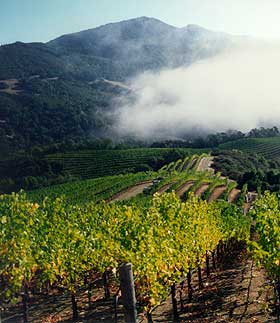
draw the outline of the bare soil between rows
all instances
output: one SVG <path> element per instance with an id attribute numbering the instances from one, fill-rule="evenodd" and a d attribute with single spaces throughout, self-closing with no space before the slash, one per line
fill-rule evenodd
<path id="1" fill-rule="evenodd" d="M 202 183 L 200 187 L 196 190 L 194 194 L 199 197 L 208 189 L 209 185 L 209 183 Z"/>
<path id="2" fill-rule="evenodd" d="M 180 287 L 178 286 L 177 296 L 179 313 L 179 318 L 178 322 L 210 323 L 265 323 L 276 322 L 276 318 L 273 313 L 273 289 L 269 280 L 263 268 L 258 268 L 243 247 L 229 255 L 226 258 L 220 265 L 219 269 L 212 272 L 207 279 L 205 271 L 204 274 L 204 288 L 200 291 L 198 287 L 197 277 L 194 277 L 193 282 L 195 288 L 193 301 L 190 304 L 187 299 L 187 288 L 183 287 L 183 303 L 179 302 Z M 153 312 L 153 321 L 169 323 L 174 322 L 172 313 L 171 296 L 164 302 Z"/>
<path id="3" fill-rule="evenodd" d="M 228 201 L 229 203 L 233 203 L 237 200 L 241 193 L 241 190 L 234 188 L 233 188 L 229 194 L 228 197 Z"/>
<path id="4" fill-rule="evenodd" d="M 176 296 L 179 315 L 177 322 L 184 323 L 192 322 L 197 323 L 269 323 L 277 321 L 273 311 L 273 289 L 263 268 L 257 268 L 243 245 L 219 262 L 216 271 L 212 269 L 209 277 L 207 279 L 205 270 L 203 270 L 204 289 L 198 289 L 198 279 L 195 271 L 193 275 L 192 283 L 194 290 L 192 303 L 188 302 L 188 290 L 185 281 L 183 286 L 178 285 Z M 29 311 L 30 317 L 30 323 L 72 323 L 71 316 L 71 304 L 69 295 L 59 295 L 55 293 L 48 296 L 41 296 L 35 299 Z M 91 299 L 91 304 L 89 308 L 86 292 L 81 292 L 78 298 L 80 316 L 79 323 L 115 323 L 113 299 L 105 300 L 102 286 L 98 284 L 94 289 Z M 171 297 L 169 297 L 152 312 L 153 323 L 169 323 L 174 322 L 173 315 Z M 19 307 L 17 306 L 1 321 L 7 323 L 19 323 L 23 322 Z M 118 305 L 117 312 L 118 323 L 124 323 L 122 306 Z M 144 315 L 140 315 L 140 322 L 148 322 Z"/>
<path id="5" fill-rule="evenodd" d="M 208 200 L 208 202 L 214 201 L 220 197 L 226 190 L 227 186 L 223 185 L 219 186 L 215 188 L 214 189 L 210 196 Z"/>
<path id="6" fill-rule="evenodd" d="M 183 185 L 181 185 L 176 191 L 176 193 L 179 198 L 183 198 L 182 197 L 189 189 L 194 183 L 194 181 L 192 180 L 190 181 L 185 182 Z"/>
<path id="7" fill-rule="evenodd" d="M 147 181 L 136 184 L 122 191 L 121 191 L 109 199 L 107 202 L 111 203 L 112 202 L 127 200 L 128 200 L 133 197 L 134 197 L 143 192 L 146 187 L 149 187 L 153 185 L 153 181 L 151 180 L 149 181 Z"/>

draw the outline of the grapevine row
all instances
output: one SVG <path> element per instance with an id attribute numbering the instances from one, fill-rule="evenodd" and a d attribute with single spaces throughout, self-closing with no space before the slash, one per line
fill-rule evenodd
<path id="1" fill-rule="evenodd" d="M 133 263 L 137 300 L 148 314 L 154 305 L 167 296 L 169 287 L 178 281 L 192 269 L 201 266 L 208 252 L 213 252 L 221 241 L 227 241 L 232 238 L 246 239 L 249 233 L 250 223 L 237 207 L 223 202 L 209 203 L 191 195 L 188 201 L 182 203 L 173 193 L 155 196 L 149 208 L 136 205 L 101 204 L 89 203 L 82 206 L 73 205 L 62 199 L 51 200 L 47 198 L 40 204 L 30 202 L 24 193 L 0 196 L 0 241 L 1 259 L 0 266 L 1 298 L 17 299 L 20 292 L 26 293 L 27 289 L 48 285 L 65 289 L 71 296 L 73 308 L 73 316 L 77 317 L 76 293 L 80 287 L 91 282 L 93 278 L 107 271 L 116 273 L 120 264 L 129 262 Z"/>

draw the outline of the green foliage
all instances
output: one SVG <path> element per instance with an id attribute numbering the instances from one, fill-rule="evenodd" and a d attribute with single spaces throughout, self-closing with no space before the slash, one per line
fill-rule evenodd
<path id="1" fill-rule="evenodd" d="M 259 263 L 263 264 L 272 279 L 279 283 L 280 271 L 280 208 L 279 199 L 276 195 L 269 192 L 265 192 L 265 194 L 254 203 L 254 208 L 250 211 L 250 215 L 251 215 L 255 222 L 255 230 L 257 234 L 257 239 L 250 244 L 251 249 L 254 253 L 255 258 Z"/>
<path id="2" fill-rule="evenodd" d="M 104 176 L 111 176 L 121 174 L 153 171 L 159 169 L 162 165 L 189 155 L 193 153 L 194 149 L 163 149 L 149 148 L 127 149 L 114 149 L 110 147 L 111 141 L 104 140 L 99 142 L 83 143 L 85 145 L 102 148 L 102 149 L 94 149 L 80 150 L 78 146 L 70 142 L 63 144 L 46 147 L 44 150 L 35 146 L 30 154 L 17 154 L 6 157 L 0 158 L 0 193 L 8 193 L 22 189 L 28 190 L 32 190 L 63 183 L 76 181 L 82 179 L 98 178 Z M 56 150 L 61 151 L 57 153 L 49 153 Z M 68 152 L 63 151 L 68 147 Z M 112 149 L 104 149 L 106 146 Z M 72 147 L 73 150 L 69 152 Z"/>
<path id="3" fill-rule="evenodd" d="M 136 149 L 124 149 L 120 150 L 116 149 L 106 150 L 88 150 L 54 154 L 46 156 L 46 161 L 57 162 L 63 165 L 63 170 L 67 173 L 82 178 L 94 178 L 103 176 L 132 173 L 149 169 L 156 170 L 160 169 L 164 165 L 169 163 L 172 161 L 176 161 L 180 158 L 188 156 L 193 153 L 193 150 L 187 149 L 181 149 L 140 148 Z"/>
<path id="4" fill-rule="evenodd" d="M 261 138 L 246 138 L 226 143 L 219 145 L 219 149 L 226 150 L 238 150 L 246 152 L 255 154 L 259 154 L 267 158 L 276 158 L 280 157 L 280 136 L 273 136 L 275 137 Z"/>
<path id="5" fill-rule="evenodd" d="M 242 208 L 246 200 L 246 195 L 248 191 L 248 186 L 249 185 L 245 184 L 243 186 L 237 202 L 237 205 L 241 208 Z"/>
<path id="6" fill-rule="evenodd" d="M 229 183 L 228 183 L 227 187 L 223 194 L 222 193 L 221 199 L 226 200 L 224 201 L 228 201 L 228 197 L 231 191 L 235 188 L 236 188 L 237 184 L 236 182 L 231 182 Z"/>
<path id="7" fill-rule="evenodd" d="M 82 206 L 74 205 L 61 198 L 53 200 L 46 198 L 39 205 L 29 201 L 24 193 L 0 196 L 0 248 L 1 252 L 0 279 L 6 283 L 1 288 L 1 297 L 14 298 L 24 285 L 28 287 L 45 284 L 59 286 L 73 293 L 84 284 L 85 276 L 90 277 L 89 273 L 102 273 L 107 268 L 116 269 L 122 262 L 129 262 L 133 264 L 137 297 L 138 301 L 149 311 L 153 305 L 167 296 L 169 286 L 174 282 L 179 282 L 182 274 L 202 263 L 206 252 L 214 250 L 221 239 L 227 241 L 230 237 L 243 238 L 248 235 L 248 226 L 237 207 L 219 203 L 209 203 L 193 196 L 183 204 L 174 194 L 156 195 L 149 206 L 87 203 Z"/>
<path id="8" fill-rule="evenodd" d="M 206 200 L 208 200 L 211 195 L 217 186 L 218 187 L 224 185 L 226 186 L 227 184 L 227 180 L 225 179 L 221 179 L 220 176 L 221 174 L 219 173 L 214 176 L 213 176 L 209 186 L 205 192 L 203 193 L 202 198 Z"/>
<path id="9" fill-rule="evenodd" d="M 276 191 L 280 191 L 280 175 L 279 171 L 280 163 L 278 160 L 269 160 L 259 154 L 249 153 L 242 151 L 233 150 L 229 151 L 224 151 L 216 152 L 213 167 L 224 175 L 238 182 L 240 189 L 245 184 L 247 184 L 250 191 L 256 191 L 260 188 L 262 192 L 266 190 Z M 278 140 L 278 136 L 274 138 Z"/>
<path id="10" fill-rule="evenodd" d="M 28 195 L 33 201 L 42 201 L 46 195 L 53 199 L 63 195 L 67 197 L 67 200 L 73 203 L 77 203 L 82 204 L 87 203 L 91 201 L 97 202 L 101 200 L 107 200 L 115 194 L 133 185 L 143 181 L 155 178 L 158 174 L 151 172 L 147 173 L 128 174 L 122 175 L 110 176 L 94 179 L 79 181 L 57 185 L 29 192 Z"/>

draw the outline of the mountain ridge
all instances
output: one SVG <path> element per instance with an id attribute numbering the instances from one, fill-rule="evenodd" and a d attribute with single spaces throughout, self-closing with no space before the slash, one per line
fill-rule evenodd
<path id="1" fill-rule="evenodd" d="M 156 72 L 167 68 L 171 69 L 183 66 L 188 66 L 199 60 L 217 55 L 227 48 L 233 46 L 234 41 L 228 34 L 213 32 L 196 25 L 190 25 L 180 28 L 169 25 L 157 19 L 148 17 L 140 17 L 119 22 L 112 23 L 75 33 L 63 35 L 46 43 L 35 42 L 31 43 L 16 42 L 12 44 L 0 46 L 0 80 L 6 80 L 6 84 L 0 84 L 0 119 L 3 125 L 0 131 L 0 140 L 9 146 L 22 147 L 50 144 L 70 139 L 74 141 L 87 138 L 94 138 L 108 135 L 108 129 L 113 122 L 107 117 L 115 98 L 127 90 L 116 85 L 147 71 Z M 15 79 L 17 88 L 12 91 L 6 91 L 7 79 Z"/>

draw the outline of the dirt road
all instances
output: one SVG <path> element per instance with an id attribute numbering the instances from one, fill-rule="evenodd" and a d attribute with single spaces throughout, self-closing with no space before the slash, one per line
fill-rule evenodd
<path id="1" fill-rule="evenodd" d="M 197 171 L 200 172 L 206 171 L 207 170 L 211 172 L 215 172 L 214 171 L 211 167 L 212 163 L 213 163 L 214 157 L 210 156 L 208 157 L 203 157 L 200 161 L 197 167 Z"/>

